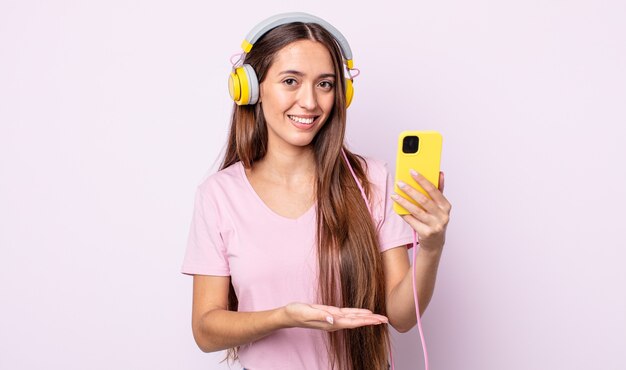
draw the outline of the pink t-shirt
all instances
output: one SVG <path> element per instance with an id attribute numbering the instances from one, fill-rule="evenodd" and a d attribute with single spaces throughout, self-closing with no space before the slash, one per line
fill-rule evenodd
<path id="1" fill-rule="evenodd" d="M 255 192 L 248 180 L 241 162 L 236 163 L 210 176 L 198 186 L 195 199 L 195 205 L 182 272 L 188 274 L 230 276 L 239 301 L 239 311 L 260 311 L 278 308 L 292 302 L 317 303 L 317 247 L 315 242 L 316 222 L 316 205 L 298 218 L 292 219 L 281 216 L 272 211 Z M 326 334 L 322 330 L 299 328 L 280 329 L 257 341 L 241 346 L 239 352 L 239 361 L 246 368 L 254 370 L 318 370 L 329 369 Z M 385 163 L 367 158 L 368 177 L 373 186 L 372 209 L 373 217 L 378 229 L 381 252 L 413 242 L 412 230 L 392 209 L 390 197 L 393 187 Z"/>

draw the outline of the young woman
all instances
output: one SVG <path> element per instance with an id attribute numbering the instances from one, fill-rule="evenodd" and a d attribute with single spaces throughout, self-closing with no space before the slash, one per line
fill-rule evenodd
<path id="1" fill-rule="evenodd" d="M 227 149 L 220 171 L 208 177 L 197 189 L 194 213 L 182 273 L 193 275 L 192 329 L 197 345 L 206 352 L 228 349 L 230 359 L 238 358 L 244 368 L 255 370 L 298 369 L 382 370 L 388 367 L 388 323 L 400 332 L 406 332 L 416 324 L 416 314 L 407 249 L 413 242 L 413 229 L 419 236 L 420 247 L 415 268 L 420 313 L 425 310 L 432 296 L 451 206 L 440 191 L 417 173 L 413 178 L 430 193 L 431 200 L 407 185 L 400 188 L 424 208 L 418 207 L 393 194 L 385 164 L 350 153 L 344 142 L 348 83 L 344 76 L 345 41 L 336 29 L 318 18 L 301 14 L 299 19 L 291 15 L 273 17 L 280 21 L 267 27 L 245 56 L 246 68 L 259 79 L 258 91 L 232 92 L 253 76 L 242 76 L 240 81 L 231 81 L 231 91 L 238 103 L 234 107 Z M 412 213 L 401 218 L 391 210 L 394 200 Z M 443 190 L 443 174 L 439 181 Z"/>

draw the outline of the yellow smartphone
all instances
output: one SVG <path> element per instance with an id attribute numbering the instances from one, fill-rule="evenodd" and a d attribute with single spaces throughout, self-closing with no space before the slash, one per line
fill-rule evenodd
<path id="1" fill-rule="evenodd" d="M 414 180 L 410 174 L 410 170 L 413 169 L 421 174 L 437 188 L 439 185 L 439 177 L 442 147 L 442 136 L 439 132 L 433 131 L 404 131 L 399 135 L 396 162 L 396 168 L 394 188 L 395 193 L 416 204 L 411 198 L 398 188 L 397 182 L 401 181 L 415 188 L 427 196 L 430 197 L 424 189 Z M 394 202 L 393 206 L 396 213 L 400 215 L 405 215 L 410 213 L 405 208 Z"/>

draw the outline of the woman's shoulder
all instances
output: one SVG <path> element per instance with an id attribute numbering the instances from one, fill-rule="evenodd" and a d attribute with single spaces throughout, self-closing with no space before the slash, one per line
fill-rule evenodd
<path id="1" fill-rule="evenodd" d="M 387 197 L 388 197 L 389 179 L 389 175 L 387 163 L 383 160 L 365 156 L 359 156 L 365 162 L 364 165 L 371 191 L 370 196 L 370 204 L 373 213 L 372 216 L 378 223 L 384 220 L 386 212 L 385 210 Z"/>
<path id="2" fill-rule="evenodd" d="M 198 186 L 198 190 L 204 193 L 211 193 L 218 190 L 221 193 L 228 193 L 234 191 L 238 191 L 243 184 L 242 177 L 243 171 L 242 162 L 235 162 L 229 166 L 206 176 Z"/>

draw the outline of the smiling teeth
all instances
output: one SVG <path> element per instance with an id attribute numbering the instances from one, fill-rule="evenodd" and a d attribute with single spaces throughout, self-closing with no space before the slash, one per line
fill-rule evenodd
<path id="1" fill-rule="evenodd" d="M 290 119 L 299 123 L 306 124 L 311 124 L 316 119 L 314 118 L 303 118 L 295 116 L 289 116 Z"/>

